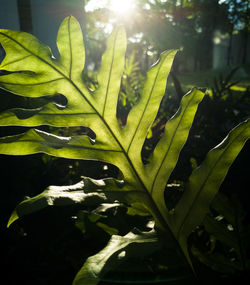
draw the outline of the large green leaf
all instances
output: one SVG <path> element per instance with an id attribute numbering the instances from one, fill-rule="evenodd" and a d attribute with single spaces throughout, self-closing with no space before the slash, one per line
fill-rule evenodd
<path id="1" fill-rule="evenodd" d="M 26 33 L 0 29 L 0 41 L 6 52 L 6 56 L 0 66 L 0 70 L 4 71 L 0 77 L 0 87 L 21 96 L 47 98 L 39 108 L 31 109 L 16 108 L 7 110 L 0 114 L 0 126 L 17 126 L 38 127 L 43 124 L 58 127 L 86 126 L 95 133 L 95 138 L 84 135 L 60 136 L 33 128 L 22 134 L 0 138 L 0 153 L 8 155 L 25 155 L 37 153 L 45 153 L 59 157 L 105 161 L 116 165 L 120 170 L 123 183 L 117 186 L 113 180 L 107 180 L 103 186 L 93 187 L 93 181 L 85 188 L 84 192 L 101 190 L 100 194 L 117 193 L 116 199 L 128 202 L 132 207 L 130 213 L 151 214 L 154 218 L 158 227 L 165 231 L 171 230 L 190 263 L 187 247 L 187 239 L 194 227 L 200 224 L 208 210 L 209 205 L 215 195 L 229 168 L 250 134 L 249 120 L 235 128 L 221 145 L 211 151 L 204 162 L 191 176 L 183 196 L 173 212 L 167 209 L 164 198 L 164 190 L 170 176 L 177 163 L 179 155 L 188 137 L 199 102 L 203 99 L 205 93 L 195 88 L 182 98 L 180 107 L 174 116 L 167 122 L 164 132 L 146 165 L 142 162 L 141 153 L 145 140 L 158 112 L 159 106 L 165 91 L 166 83 L 176 51 L 172 50 L 164 52 L 157 63 L 148 71 L 142 94 L 129 113 L 125 127 L 121 126 L 117 118 L 117 105 L 122 75 L 124 70 L 126 43 L 126 36 L 123 28 L 117 26 L 108 38 L 106 51 L 103 55 L 101 67 L 97 75 L 98 85 L 94 91 L 88 88 L 82 78 L 85 54 L 81 30 L 76 20 L 72 17 L 67 17 L 60 26 L 57 39 L 57 44 L 60 55 L 59 59 L 54 58 L 49 48 L 41 43 L 33 36 Z M 76 195 L 81 195 L 82 199 L 73 198 L 73 193 L 66 193 L 63 189 L 56 194 L 49 188 L 39 196 L 20 204 L 10 222 L 22 215 L 48 205 L 53 201 L 81 202 L 86 200 L 82 192 L 77 191 Z"/>
<path id="2" fill-rule="evenodd" d="M 124 60 L 126 45 L 125 33 L 123 28 L 116 28 L 108 39 L 106 51 L 103 56 L 101 68 L 98 74 L 98 87 L 94 92 L 88 89 L 82 80 L 81 74 L 84 64 L 84 50 L 81 31 L 77 22 L 73 17 L 68 17 L 63 22 L 59 29 L 57 41 L 60 56 L 58 60 L 53 57 L 49 48 L 43 45 L 33 36 L 28 34 L 6 30 L 1 30 L 0 35 L 1 42 L 6 52 L 6 56 L 1 65 L 1 69 L 11 73 L 0 77 L 0 86 L 19 95 L 33 97 L 61 94 L 68 99 L 66 106 L 59 108 L 56 103 L 50 102 L 37 110 L 12 109 L 2 113 L 0 117 L 0 125 L 37 126 L 41 125 L 64 126 L 78 126 L 83 125 L 92 129 L 95 133 L 97 138 L 93 141 L 86 136 L 61 137 L 38 130 L 32 129 L 23 134 L 5 138 L 1 138 L 0 149 L 1 154 L 12 154 L 16 155 L 42 152 L 61 157 L 81 159 L 92 159 L 105 161 L 115 164 L 121 171 L 125 181 L 123 191 L 141 191 L 147 194 L 151 204 L 149 209 L 155 217 L 158 216 L 157 220 L 161 220 L 163 215 L 159 211 L 151 196 L 151 185 L 146 171 L 141 159 L 141 150 L 149 128 L 153 122 L 158 110 L 160 102 L 165 91 L 166 81 L 176 51 L 168 51 L 162 54 L 160 61 L 152 67 L 147 76 L 147 80 L 140 101 L 130 112 L 125 128 L 120 126 L 116 117 L 116 110 L 121 78 L 124 67 Z M 177 152 L 182 146 L 177 146 Z M 160 211 L 166 211 L 163 206 Z M 200 92 L 194 90 L 195 94 Z"/>

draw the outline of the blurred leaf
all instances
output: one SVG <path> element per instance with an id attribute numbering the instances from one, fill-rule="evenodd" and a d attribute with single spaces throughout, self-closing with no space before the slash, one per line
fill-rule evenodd
<path id="1" fill-rule="evenodd" d="M 87 228 L 86 221 L 87 219 L 98 227 L 102 229 L 110 235 L 118 234 L 119 232 L 119 230 L 113 227 L 112 227 L 101 221 L 99 220 L 103 219 L 108 218 L 96 213 L 93 211 L 91 212 L 79 211 L 75 223 L 76 227 L 80 229 L 83 234 L 85 234 L 88 230 L 88 226 Z"/>
<path id="2" fill-rule="evenodd" d="M 239 263 L 237 262 L 231 261 L 225 256 L 221 254 L 217 253 L 209 254 L 211 253 L 204 252 L 192 246 L 191 250 L 194 255 L 195 256 L 203 263 L 214 270 L 217 271 L 225 273 L 231 274 L 235 272 L 235 270 L 240 270 L 242 269 Z"/>
<path id="3" fill-rule="evenodd" d="M 207 215 L 203 221 L 204 229 L 224 246 L 224 250 L 220 249 L 219 252 L 216 248 L 210 252 L 202 251 L 194 244 L 193 244 L 191 249 L 193 254 L 203 263 L 215 270 L 225 273 L 233 273 L 236 271 L 241 271 L 249 268 L 250 260 L 247 260 L 247 249 L 249 248 L 250 232 L 250 225 L 244 225 L 244 218 L 246 214 L 239 202 L 238 198 L 235 194 L 230 200 L 225 194 L 218 193 L 211 205 L 211 209 L 216 211 L 221 216 L 215 216 L 211 213 Z M 234 258 L 232 255 L 234 252 Z"/>

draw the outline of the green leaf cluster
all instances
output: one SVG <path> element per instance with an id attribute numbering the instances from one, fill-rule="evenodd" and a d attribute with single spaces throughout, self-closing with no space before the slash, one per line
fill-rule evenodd
<path id="1" fill-rule="evenodd" d="M 155 221 L 155 229 L 172 233 L 191 266 L 187 243 L 188 236 L 203 220 L 230 166 L 250 136 L 250 121 L 247 120 L 232 130 L 222 143 L 210 151 L 202 164 L 194 170 L 184 188 L 184 193 L 174 209 L 168 209 L 164 199 L 165 187 L 176 165 L 181 151 L 188 137 L 198 106 L 205 94 L 196 88 L 182 98 L 179 109 L 166 124 L 164 131 L 147 164 L 142 163 L 141 153 L 145 140 L 157 114 L 161 100 L 165 93 L 166 82 L 177 50 L 165 51 L 157 62 L 148 71 L 143 89 L 138 100 L 129 112 L 125 126 L 121 126 L 117 118 L 117 107 L 122 76 L 124 71 L 126 44 L 125 30 L 121 27 L 116 27 L 108 38 L 105 52 L 102 57 L 102 63 L 97 75 L 98 87 L 92 91 L 83 80 L 82 74 L 85 63 L 85 50 L 81 31 L 78 22 L 72 17 L 67 17 L 62 23 L 58 31 L 57 44 L 60 55 L 58 59 L 54 58 L 50 49 L 30 34 L 0 29 L 0 41 L 7 54 L 0 66 L 0 70 L 5 71 L 0 77 L 0 87 L 20 96 L 32 98 L 47 97 L 43 105 L 36 108 L 15 108 L 4 111 L 0 114 L 0 126 L 24 126 L 30 128 L 26 133 L 0 138 L 0 153 L 7 155 L 24 155 L 43 153 L 58 157 L 102 161 L 113 164 L 120 169 L 119 179 L 94 180 L 86 177 L 79 185 L 65 187 L 50 187 L 38 196 L 24 201 L 18 205 L 10 219 L 9 225 L 20 217 L 50 205 L 85 203 L 101 204 L 117 201 L 128 204 L 132 214 L 151 215 Z M 113 236 L 107 248 L 100 254 L 88 259 L 76 277 L 74 284 L 96 284 L 109 262 L 113 262 L 114 257 L 122 258 L 121 251 L 130 252 L 130 244 L 158 242 L 150 233 L 131 233 L 124 237 Z M 95 136 L 82 135 L 60 136 L 38 129 L 45 125 L 56 127 L 71 127 L 86 126 L 94 132 Z M 105 255 L 105 259 L 99 264 L 100 257 Z M 55 100 L 59 96 L 61 101 Z"/>

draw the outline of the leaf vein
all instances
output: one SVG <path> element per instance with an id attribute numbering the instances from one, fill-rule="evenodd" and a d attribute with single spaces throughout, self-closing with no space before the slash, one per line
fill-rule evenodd
<path id="1" fill-rule="evenodd" d="M 22 58 L 11 61 L 3 65 L 2 66 L 2 67 L 10 65 L 13 63 L 15 63 L 19 61 L 23 61 L 22 60 L 27 58 L 33 55 L 28 55 L 24 57 L 22 57 Z"/>
<path id="2" fill-rule="evenodd" d="M 108 92 L 110 84 L 111 79 L 111 75 L 113 67 L 114 59 L 115 50 L 115 46 L 117 39 L 117 33 L 119 32 L 116 32 L 115 38 L 112 50 L 112 59 L 109 71 L 108 82 L 106 87 L 105 98 L 103 110 L 103 111 L 102 115 L 104 119 L 105 115 L 106 107 L 107 102 Z"/>
<path id="3" fill-rule="evenodd" d="M 34 83 L 29 83 L 31 84 L 25 83 L 27 84 L 15 83 L 8 83 L 1 81 L 0 80 L 0 84 L 3 83 L 1 84 L 12 85 L 27 86 L 36 86 L 46 84 L 60 80 L 64 79 L 66 79 L 62 77 L 60 78 L 54 79 L 49 81 Z"/>
<path id="4" fill-rule="evenodd" d="M 70 62 L 69 73 L 69 77 L 71 80 L 71 76 L 73 63 L 72 61 L 73 61 L 72 51 L 71 36 L 70 23 L 70 19 L 69 17 L 68 24 L 68 38 L 69 42 L 70 58 Z"/>

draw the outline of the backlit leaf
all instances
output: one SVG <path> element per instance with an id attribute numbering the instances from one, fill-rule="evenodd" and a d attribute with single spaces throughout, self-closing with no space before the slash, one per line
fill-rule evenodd
<path id="1" fill-rule="evenodd" d="M 156 228 L 167 232 L 171 231 L 191 265 L 187 245 L 187 238 L 194 228 L 201 223 L 230 166 L 250 136 L 250 121 L 245 121 L 230 132 L 229 136 L 218 146 L 209 152 L 205 160 L 191 175 L 181 199 L 174 209 L 168 209 L 165 202 L 164 191 L 170 176 L 176 165 L 181 151 L 188 137 L 198 106 L 205 94 L 201 91 L 195 88 L 182 98 L 180 108 L 166 124 L 165 129 L 147 164 L 142 161 L 142 148 L 158 112 L 161 101 L 164 95 L 168 76 L 177 50 L 164 51 L 160 58 L 148 71 L 143 89 L 136 103 L 129 112 L 126 124 L 122 127 L 117 118 L 117 106 L 125 62 L 126 42 L 126 33 L 122 27 L 116 27 L 108 38 L 100 69 L 97 75 L 97 84 L 94 90 L 89 89 L 83 79 L 82 73 L 85 65 L 85 51 L 80 26 L 74 17 L 67 17 L 60 26 L 57 39 L 57 44 L 60 55 L 58 59 L 53 56 L 50 49 L 33 36 L 26 33 L 0 29 L 0 41 L 7 54 L 0 66 L 0 87 L 20 96 L 46 98 L 40 106 L 31 108 L 16 108 L 3 111 L 0 115 L 0 126 L 21 126 L 32 127 L 26 133 L 0 138 L 0 153 L 7 155 L 26 155 L 38 153 L 45 153 L 57 157 L 103 161 L 117 166 L 120 171 L 119 179 L 94 180 L 90 178 L 84 178 L 84 190 L 82 186 L 71 192 L 71 187 L 49 187 L 42 194 L 24 201 L 18 205 L 9 222 L 10 224 L 20 217 L 37 210 L 53 205 L 79 203 L 89 203 L 92 198 L 96 204 L 111 203 L 117 200 L 130 205 L 130 214 L 151 215 L 155 219 Z M 87 260 L 83 268 L 76 277 L 74 284 L 95 284 L 109 265 L 113 264 L 119 250 L 134 245 L 151 243 L 155 238 L 146 233 L 131 233 L 124 237 L 115 236 L 103 251 Z M 85 127 L 91 130 L 93 135 L 84 134 L 59 136 L 39 129 L 42 124 L 57 127 Z"/>

